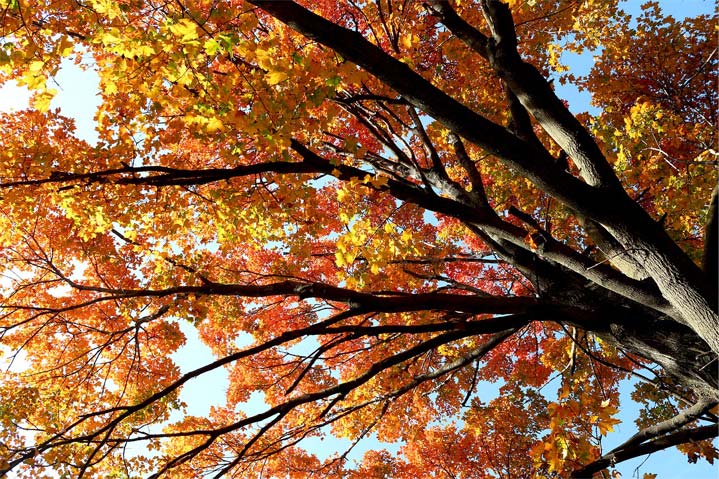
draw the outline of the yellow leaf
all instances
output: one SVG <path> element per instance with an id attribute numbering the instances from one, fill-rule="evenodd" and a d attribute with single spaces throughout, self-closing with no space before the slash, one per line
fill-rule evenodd
<path id="1" fill-rule="evenodd" d="M 614 425 L 618 424 L 622 421 L 616 419 L 608 418 L 599 422 L 597 425 L 601 435 L 605 435 L 610 432 L 614 432 Z"/>
<path id="2" fill-rule="evenodd" d="M 115 93 L 117 93 L 118 89 L 116 83 L 113 81 L 106 81 L 104 85 L 104 93 L 107 95 L 111 95 Z"/>
<path id="3" fill-rule="evenodd" d="M 33 101 L 34 108 L 43 113 L 49 111 L 50 104 L 55 95 L 57 91 L 53 89 L 50 89 L 36 95 Z"/>
<path id="4" fill-rule="evenodd" d="M 532 250 L 536 250 L 539 248 L 531 235 L 528 235 L 526 238 L 529 245 Z"/>
<path id="5" fill-rule="evenodd" d="M 267 76 L 267 83 L 270 85 L 275 85 L 283 81 L 288 78 L 288 76 L 286 72 L 278 71 L 271 71 Z"/>
<path id="6" fill-rule="evenodd" d="M 188 43 L 192 42 L 198 38 L 197 25 L 193 21 L 189 19 L 183 18 L 173 25 L 169 26 L 169 29 L 175 36 L 180 37 L 180 41 L 183 43 Z"/>
<path id="7" fill-rule="evenodd" d="M 99 38 L 100 42 L 104 45 L 109 46 L 115 45 L 123 43 L 122 38 L 122 34 L 119 29 L 115 28 L 110 28 L 101 34 Z"/>
<path id="8" fill-rule="evenodd" d="M 206 54 L 210 56 L 214 56 L 220 49 L 221 47 L 219 43 L 214 39 L 213 40 L 212 38 L 207 40 L 204 44 L 204 49 Z"/>
<path id="9" fill-rule="evenodd" d="M 45 65 L 45 62 L 44 62 L 40 60 L 35 60 L 35 61 L 31 63 L 28 67 L 27 71 L 31 73 L 40 73 L 40 72 Z"/>
<path id="10" fill-rule="evenodd" d="M 205 127 L 208 132 L 213 132 L 224 129 L 224 125 L 220 119 L 216 117 L 214 117 L 209 119 Z"/>
<path id="11" fill-rule="evenodd" d="M 110 0 L 93 0 L 89 3 L 91 3 L 93 9 L 98 13 L 106 15 L 110 19 L 116 18 L 120 14 L 120 10 L 117 2 Z"/>
<path id="12" fill-rule="evenodd" d="M 561 436 L 557 438 L 557 443 L 560 453 L 562 459 L 566 459 L 569 453 L 569 447 L 568 442 Z"/>
<path id="13" fill-rule="evenodd" d="M 343 253 L 341 251 L 337 251 L 335 254 L 335 263 L 338 267 L 342 267 L 346 265 Z"/>
<path id="14" fill-rule="evenodd" d="M 42 72 L 45 63 L 41 61 L 33 61 L 29 66 L 27 71 L 22 76 L 18 83 L 20 85 L 26 85 L 30 90 L 42 88 L 45 84 L 46 78 Z"/>
<path id="15" fill-rule="evenodd" d="M 409 49 L 413 46 L 411 45 L 418 43 L 420 39 L 419 38 L 416 34 L 409 34 L 401 37 L 400 41 L 402 45 L 405 49 Z"/>

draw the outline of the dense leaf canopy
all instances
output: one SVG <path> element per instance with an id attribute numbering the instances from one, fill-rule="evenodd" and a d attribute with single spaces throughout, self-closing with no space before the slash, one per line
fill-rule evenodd
<path id="1" fill-rule="evenodd" d="M 636 19 L 623 12 L 618 0 L 361 0 L 303 2 L 242 0 L 0 0 L 0 82 L 16 81 L 33 92 L 31 109 L 0 115 L 0 257 L 4 266 L 0 307 L 0 349 L 7 362 L 0 376 L 0 471 L 19 477 L 155 477 L 520 478 L 599 477 L 624 460 L 676 446 L 693 462 L 718 457 L 710 440 L 717 435 L 719 324 L 717 313 L 717 159 L 716 20 L 706 16 L 676 21 L 649 1 Z M 72 120 L 51 109 L 54 76 L 70 61 L 100 76 L 96 145 L 77 138 Z M 355 463 L 342 454 L 320 458 L 303 447 L 306 437 L 335 436 L 355 442 L 370 436 L 401 444 L 399 454 L 373 450 Z M 227 391 L 205 417 L 189 415 L 179 393 L 193 379 L 223 368 L 230 377 Z M 602 449 L 602 440 L 618 422 L 620 383 L 642 404 L 634 436 L 613 450 Z M 183 345 L 190 330 L 212 349 L 214 361 L 184 374 L 174 359 L 193 356 Z M 593 112 L 573 115 L 554 89 L 569 82 L 592 94 Z M 596 56 L 590 73 L 580 75 L 564 64 L 565 52 Z M 259 391 L 265 399 L 260 412 L 249 412 L 245 403 Z M 500 390 L 496 398 L 477 393 L 489 381 Z"/>

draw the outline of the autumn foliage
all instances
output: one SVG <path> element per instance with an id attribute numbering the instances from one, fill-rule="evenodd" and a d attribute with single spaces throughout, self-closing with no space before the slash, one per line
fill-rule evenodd
<path id="1" fill-rule="evenodd" d="M 83 1 L 0 0 L 0 83 L 15 82 L 32 90 L 32 109 L 0 114 L 0 256 L 3 265 L 0 301 L 0 471 L 14 477 L 145 477 L 528 478 L 601 477 L 624 460 L 676 446 L 692 462 L 716 459 L 719 326 L 717 315 L 717 161 L 716 18 L 668 18 L 650 1 L 637 19 L 621 11 L 616 0 L 409 0 L 273 2 L 251 0 Z M 71 62 L 99 76 L 96 145 L 77 138 L 72 120 L 52 108 L 53 77 Z M 181 392 L 194 379 L 220 369 L 229 375 L 228 391 L 214 391 L 217 405 L 205 417 L 188 414 Z M 399 453 L 376 449 L 354 462 L 343 449 L 328 457 L 314 454 L 303 439 L 335 436 L 354 443 L 370 437 L 399 445 Z M 633 437 L 611 451 L 601 446 L 618 422 L 620 384 L 642 407 Z M 574 116 L 554 90 L 568 83 L 592 94 L 592 111 Z M 185 338 L 191 332 L 212 350 L 214 362 L 195 364 Z M 564 52 L 596 57 L 588 75 L 571 71 Z M 247 404 L 258 392 L 265 400 L 258 412 Z"/>

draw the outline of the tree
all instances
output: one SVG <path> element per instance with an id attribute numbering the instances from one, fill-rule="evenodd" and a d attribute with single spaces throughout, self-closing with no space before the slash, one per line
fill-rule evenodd
<path id="1" fill-rule="evenodd" d="M 678 21 L 662 15 L 656 3 L 648 2 L 636 23 L 618 7 L 618 0 L 471 1 L 273 2 L 260 1 L 30 2 L 2 0 L 1 81 L 15 80 L 34 91 L 33 109 L 3 115 L 0 184 L 4 276 L 0 332 L 3 350 L 16 365 L 3 371 L 0 382 L 0 470 L 24 477 L 174 477 L 599 477 L 620 461 L 676 446 L 692 461 L 716 459 L 719 329 L 717 316 L 716 55 L 713 20 L 706 16 Z M 68 58 L 99 74 L 102 103 L 96 115 L 99 142 L 94 146 L 75 137 L 73 121 L 50 109 L 53 77 Z M 302 448 L 302 438 L 329 434 L 358 441 L 369 435 L 403 443 L 401 456 L 372 451 L 355 468 L 342 454 L 323 461 Z M 192 379 L 222 367 L 230 372 L 226 403 L 202 418 L 184 414 L 178 392 Z M 618 421 L 619 388 L 635 379 L 634 399 L 645 404 L 634 436 L 612 451 L 601 450 L 601 440 Z M 181 327 L 196 329 L 217 359 L 184 375 L 170 356 L 185 343 Z M 555 93 L 553 81 L 574 83 L 592 93 L 596 113 L 573 115 Z M 562 63 L 562 51 L 597 54 L 591 73 L 577 77 Z M 266 410 L 246 415 L 242 407 L 254 391 L 265 393 Z M 486 399 L 475 393 L 482 381 L 498 382 L 500 396 Z"/>

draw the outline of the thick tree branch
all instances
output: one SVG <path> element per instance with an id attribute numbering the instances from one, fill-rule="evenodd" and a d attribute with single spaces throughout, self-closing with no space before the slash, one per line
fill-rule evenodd
<path id="1" fill-rule="evenodd" d="M 611 291 L 669 315 L 677 314 L 672 307 L 652 285 L 628 278 L 606 264 L 598 264 L 567 246 L 553 239 L 547 234 L 547 240 L 538 253 L 553 261 Z M 485 233 L 508 241 L 525 249 L 527 231 L 503 220 L 489 207 L 481 208 L 467 207 L 458 202 L 428 194 L 418 188 L 408 188 L 401 183 L 389 179 L 388 185 L 390 193 L 397 198 L 414 203 L 426 209 L 454 217 L 482 229 Z M 328 162 L 297 142 L 293 142 L 293 149 L 302 155 L 306 161 L 324 165 L 326 170 L 332 169 L 339 179 L 362 176 L 361 171 L 349 166 L 333 166 Z"/>
<path id="2" fill-rule="evenodd" d="M 716 425 L 710 425 L 689 429 L 685 429 L 662 437 L 650 442 L 619 450 L 610 453 L 572 473 L 571 477 L 575 479 L 588 479 L 592 478 L 594 474 L 608 467 L 636 457 L 642 456 L 675 446 L 689 442 L 695 442 L 714 438 L 719 436 L 719 431 Z"/>
<path id="3" fill-rule="evenodd" d="M 699 418 L 719 403 L 717 399 L 704 399 L 684 410 L 675 416 L 645 429 L 636 434 L 612 451 L 613 452 L 629 448 L 665 434 L 677 430 L 687 424 Z"/>
<path id="4" fill-rule="evenodd" d="M 206 296 L 232 296 L 254 298 L 279 296 L 284 297 L 313 298 L 347 304 L 353 310 L 359 312 L 407 312 L 428 310 L 465 312 L 475 314 L 491 313 L 500 314 L 518 313 L 533 310 L 539 311 L 557 306 L 551 302 L 538 300 L 531 297 L 479 297 L 472 295 L 437 293 L 400 294 L 388 296 L 375 293 L 361 292 L 320 283 L 285 281 L 260 285 L 247 285 L 210 282 L 199 286 L 179 286 L 163 289 L 118 289 L 83 284 L 64 278 L 65 283 L 77 290 L 107 294 L 107 296 L 97 298 L 93 301 L 116 300 L 126 298 L 159 298 L 190 294 Z M 22 309 L 21 305 L 3 305 L 4 309 Z M 51 312 L 55 310 L 39 307 L 32 308 Z M 581 314 L 578 309 L 576 314 Z"/>
<path id="5" fill-rule="evenodd" d="M 508 128 L 516 135 L 523 140 L 536 145 L 541 148 L 542 146 L 534 131 L 530 116 L 525 108 L 511 89 L 503 81 L 503 84 L 509 108 L 509 121 Z"/>
<path id="6" fill-rule="evenodd" d="M 470 25 L 460 17 L 451 6 L 448 0 L 429 0 L 427 5 L 430 10 L 441 19 L 441 21 L 452 33 L 464 42 L 473 50 L 486 59 L 489 59 L 489 38 Z"/>
<path id="7" fill-rule="evenodd" d="M 522 60 L 517 50 L 517 39 L 509 6 L 498 0 L 483 0 L 485 16 L 492 31 L 493 39 L 489 43 L 488 50 L 490 62 L 522 104 L 535 118 L 557 143 L 575 162 L 583 179 L 592 185 L 621 192 L 621 184 L 610 165 L 591 136 L 555 94 L 548 82 L 534 66 Z"/>
<path id="8" fill-rule="evenodd" d="M 45 184 L 98 183 L 108 183 L 126 185 L 175 186 L 201 185 L 241 177 L 265 173 L 318 173 L 317 168 L 305 163 L 280 161 L 259 163 L 251 165 L 242 165 L 232 168 L 182 169 L 158 166 L 126 167 L 86 173 L 54 172 L 48 177 L 22 180 L 0 183 L 0 189 L 11 188 L 21 186 L 37 186 Z"/>
<path id="9" fill-rule="evenodd" d="M 597 158 L 591 145 L 579 140 L 566 150 L 571 156 L 576 148 L 589 148 L 576 154 L 586 158 L 585 175 L 600 188 L 595 188 L 558 169 L 549 153 L 521 140 L 505 129 L 476 113 L 435 87 L 411 69 L 356 33 L 339 26 L 290 1 L 249 1 L 300 33 L 327 46 L 363 68 L 400 94 L 412 104 L 444 124 L 451 130 L 488 151 L 536 184 L 541 189 L 573 209 L 601 223 L 638 260 L 642 262 L 665 296 L 680 315 L 674 318 L 689 324 L 715 351 L 719 353 L 719 317 L 717 313 L 716 291 L 709 287 L 705 275 L 652 218 L 628 197 L 604 159 Z M 509 50 L 516 39 L 504 37 L 501 29 L 512 18 L 504 16 L 495 25 L 499 39 L 509 41 Z M 523 96 L 509 83 L 521 102 Z M 496 50 L 501 53 L 504 47 L 499 44 Z M 490 19 L 497 14 L 490 12 Z"/>
<path id="10" fill-rule="evenodd" d="M 497 0 L 489 0 L 485 2 L 485 10 L 488 22 L 492 31 L 493 38 L 489 38 L 462 19 L 446 0 L 430 0 L 431 10 L 440 17 L 443 24 L 455 35 L 472 49 L 490 62 L 504 80 L 513 94 L 509 97 L 511 106 L 514 98 L 518 99 L 560 146 L 577 162 L 583 177 L 588 183 L 618 188 L 619 184 L 616 176 L 592 138 L 558 98 L 545 78 L 531 65 L 523 61 L 516 50 L 517 40 L 512 17 L 507 5 Z M 525 112 L 513 107 L 512 112 L 522 124 L 526 124 Z"/>
<path id="11" fill-rule="evenodd" d="M 599 224 L 592 220 L 584 217 L 580 214 L 576 214 L 577 219 L 605 257 L 608 262 L 614 266 L 625 275 L 636 280 L 643 280 L 648 278 L 648 275 L 641 263 L 634 258 L 629 252 L 625 251 L 622 245 Z"/>
<path id="12" fill-rule="evenodd" d="M 521 59 L 516 48 L 516 37 L 511 13 L 507 5 L 498 0 L 483 0 L 484 11 L 493 33 L 494 42 L 489 42 L 490 60 L 522 103 L 550 135 L 576 163 L 583 178 L 590 184 L 616 192 L 617 198 L 626 196 L 615 174 L 589 133 L 568 110 L 554 93 L 548 83 L 534 67 Z M 598 218 L 593 218 L 606 225 L 607 229 L 640 264 L 644 264 L 647 271 L 657 283 L 665 296 L 715 352 L 719 352 L 719 317 L 717 313 L 717 296 L 715 287 L 707 284 L 706 278 L 686 255 L 666 234 L 661 226 L 652 222 L 644 212 L 635 205 L 626 204 L 637 212 L 633 216 L 629 209 L 622 225 L 613 225 Z M 625 220 L 631 220 L 632 216 L 636 218 L 630 229 Z"/>
<path id="13" fill-rule="evenodd" d="M 654 285 L 626 277 L 606 264 L 598 263 L 553 238 L 547 231 L 542 228 L 536 220 L 529 215 L 511 206 L 509 212 L 534 228 L 538 233 L 531 235 L 536 246 L 536 252 L 542 257 L 558 264 L 608 290 L 668 315 L 675 315 L 676 313 L 673 308 L 661 295 Z M 505 240 L 510 241 L 519 246 L 524 246 L 524 241 L 519 242 L 514 238 L 504 236 Z"/>
<path id="14" fill-rule="evenodd" d="M 339 26 L 290 1 L 266 1 L 250 0 L 255 5 L 300 33 L 336 51 L 344 57 L 360 66 L 402 95 L 412 105 L 438 120 L 458 135 L 480 146 L 537 184 L 544 190 L 568 204 L 581 209 L 592 209 L 591 215 L 605 216 L 609 212 L 605 197 L 603 202 L 601 193 L 571 175 L 553 168 L 554 159 L 548 152 L 520 139 L 506 129 L 471 110 L 433 85 L 406 65 L 366 40 L 359 34 Z"/>

